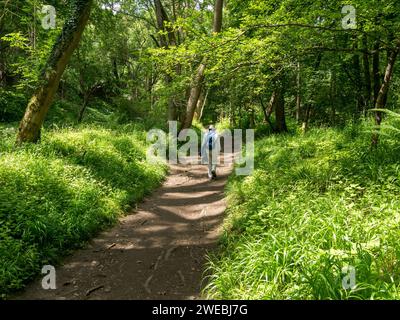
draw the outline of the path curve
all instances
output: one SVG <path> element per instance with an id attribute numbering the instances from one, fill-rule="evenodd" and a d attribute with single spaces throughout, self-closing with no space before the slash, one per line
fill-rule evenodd
<path id="1" fill-rule="evenodd" d="M 57 290 L 44 290 L 41 286 L 41 278 L 28 285 L 25 291 L 13 299 L 70 299 L 74 300 L 89 299 L 133 299 L 201 299 L 202 280 L 207 251 L 215 249 L 220 235 L 225 208 L 224 189 L 227 179 L 233 167 L 230 163 L 218 167 L 219 178 L 214 181 L 208 181 L 206 165 L 172 165 L 165 183 L 148 197 L 129 215 L 123 217 L 115 227 L 102 233 L 85 247 L 65 259 L 63 265 L 56 268 Z"/>

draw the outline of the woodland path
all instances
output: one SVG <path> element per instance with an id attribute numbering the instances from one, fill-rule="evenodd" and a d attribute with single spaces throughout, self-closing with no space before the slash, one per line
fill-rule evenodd
<path id="1" fill-rule="evenodd" d="M 44 290 L 41 286 L 41 277 L 27 286 L 26 290 L 13 299 L 66 299 L 71 300 L 98 299 L 200 299 L 207 252 L 216 249 L 218 239 L 221 233 L 223 217 L 226 206 L 224 196 L 224 189 L 227 179 L 233 168 L 231 164 L 221 164 L 218 169 L 218 180 L 208 181 L 206 165 L 170 165 L 170 173 L 162 187 L 152 193 L 128 215 L 120 219 L 116 226 L 100 234 L 85 247 L 65 259 L 62 266 L 56 267 L 57 290 Z"/>

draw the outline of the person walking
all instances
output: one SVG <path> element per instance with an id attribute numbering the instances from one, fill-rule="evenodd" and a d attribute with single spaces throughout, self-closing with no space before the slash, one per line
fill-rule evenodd
<path id="1" fill-rule="evenodd" d="M 218 178 L 216 173 L 218 161 L 218 156 L 220 149 L 219 137 L 217 132 L 214 126 L 210 125 L 207 132 L 204 136 L 201 149 L 202 163 L 204 164 L 208 164 L 208 176 L 210 180 Z"/>

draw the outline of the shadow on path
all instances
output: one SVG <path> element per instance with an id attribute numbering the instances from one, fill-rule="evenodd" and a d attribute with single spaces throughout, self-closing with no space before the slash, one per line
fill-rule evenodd
<path id="1" fill-rule="evenodd" d="M 66 258 L 63 265 L 57 268 L 57 290 L 43 290 L 41 286 L 41 278 L 30 284 L 25 291 L 13 298 L 18 299 L 199 299 L 201 294 L 201 285 L 207 251 L 215 249 L 220 233 L 225 209 L 224 188 L 228 177 L 234 166 L 228 164 L 218 167 L 219 178 L 214 181 L 208 181 L 206 165 L 171 166 L 171 171 L 164 185 L 143 201 L 134 212 L 120 220 L 117 226 L 101 234 L 83 249 Z"/>

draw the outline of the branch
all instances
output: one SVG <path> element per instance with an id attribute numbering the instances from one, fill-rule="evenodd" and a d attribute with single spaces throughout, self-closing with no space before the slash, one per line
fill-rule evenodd
<path id="1" fill-rule="evenodd" d="M 160 48 L 161 47 L 158 41 L 154 35 L 152 34 L 150 34 L 150 36 L 154 41 L 157 47 Z"/>
<path id="2" fill-rule="evenodd" d="M 311 51 L 315 50 L 322 51 L 343 52 L 355 53 L 356 52 L 370 54 L 372 54 L 373 53 L 369 51 L 364 49 L 348 48 L 332 48 L 321 46 L 315 46 L 313 47 L 305 48 L 302 50 L 307 51 Z"/>
<path id="3" fill-rule="evenodd" d="M 356 29 L 339 29 L 328 27 L 312 25 L 305 24 L 299 23 L 287 23 L 285 24 L 260 24 L 251 26 L 251 28 L 271 28 L 292 27 L 298 27 L 311 29 L 315 29 L 333 32 L 351 32 L 366 33 L 362 30 Z"/>
<path id="4" fill-rule="evenodd" d="M 119 13 L 132 18 L 141 20 L 145 22 L 150 26 L 156 29 L 157 29 L 156 24 L 154 22 L 147 18 L 143 16 L 134 14 L 129 12 L 123 11 Z"/>

